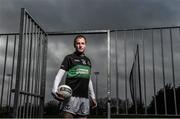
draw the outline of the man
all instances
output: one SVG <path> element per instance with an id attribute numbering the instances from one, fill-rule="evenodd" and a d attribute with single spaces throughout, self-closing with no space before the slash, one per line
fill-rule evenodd
<path id="1" fill-rule="evenodd" d="M 91 108 L 95 108 L 97 105 L 95 98 L 95 96 L 91 79 L 90 80 L 91 67 L 91 63 L 88 57 L 86 57 L 84 53 L 86 48 L 87 41 L 85 37 L 82 35 L 77 35 L 74 40 L 74 44 L 75 52 L 71 54 L 66 56 L 63 61 L 54 81 L 54 84 L 52 92 L 53 96 L 57 99 L 62 101 L 63 100 L 64 100 L 62 96 L 61 95 L 57 95 L 57 90 L 62 78 L 65 73 L 66 72 L 67 72 L 67 76 L 66 79 L 65 84 L 71 87 L 72 89 L 72 96 L 64 106 L 63 110 L 64 112 L 64 117 L 67 118 L 79 117 L 86 118 L 89 113 L 90 107 L 89 105 L 91 101 Z M 66 102 L 66 101 L 67 100 L 63 101 Z"/>

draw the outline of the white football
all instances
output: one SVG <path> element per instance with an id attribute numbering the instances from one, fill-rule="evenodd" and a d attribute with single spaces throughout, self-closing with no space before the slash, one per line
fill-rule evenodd
<path id="1" fill-rule="evenodd" d="M 71 87 L 70 87 L 67 85 L 60 85 L 58 88 L 58 92 L 56 92 L 64 97 L 62 98 L 66 98 L 64 99 L 69 98 L 72 96 L 72 91 Z"/>

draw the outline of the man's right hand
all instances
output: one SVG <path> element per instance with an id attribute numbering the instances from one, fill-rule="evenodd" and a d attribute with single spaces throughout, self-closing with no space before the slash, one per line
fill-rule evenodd
<path id="1" fill-rule="evenodd" d="M 53 92 L 50 94 L 54 95 L 52 96 L 59 101 L 64 101 L 64 99 L 62 95 L 57 93 L 58 92 Z"/>

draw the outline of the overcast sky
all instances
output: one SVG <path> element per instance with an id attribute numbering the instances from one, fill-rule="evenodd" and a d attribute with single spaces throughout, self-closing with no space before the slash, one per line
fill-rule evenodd
<path id="1" fill-rule="evenodd" d="M 147 27 L 172 26 L 176 26 L 180 25 L 180 0 L 0 0 L 0 33 L 13 32 L 18 32 L 19 28 L 20 8 L 26 8 L 30 13 L 47 32 L 54 31 L 71 31 L 90 30 L 113 29 L 138 28 Z M 73 52 L 72 40 L 74 36 L 51 37 L 50 35 L 49 39 L 48 50 L 48 60 L 46 97 L 46 101 L 52 99 L 50 92 L 54 78 L 62 61 L 64 56 L 69 53 Z M 106 35 L 87 35 L 88 39 L 88 44 L 87 55 L 91 58 L 94 67 L 93 71 L 101 71 L 99 76 L 104 83 L 99 84 L 102 89 L 106 89 L 106 68 L 105 64 L 107 63 L 106 55 L 107 51 L 106 46 Z M 124 88 L 124 80 L 120 81 L 119 85 Z M 124 63 L 123 58 L 119 63 L 120 67 Z M 101 96 L 106 94 L 106 92 L 101 92 Z M 120 74 L 124 74 L 123 73 L 120 68 Z M 120 78 L 124 79 L 123 76 Z M 114 86 L 111 87 L 114 89 Z M 121 43 L 121 41 L 118 42 Z"/>
<path id="2" fill-rule="evenodd" d="M 149 27 L 166 26 L 179 25 L 180 14 L 179 10 L 180 0 L 174 0 L 173 1 L 167 0 L 109 0 L 75 0 L 77 1 L 71 0 L 0 0 L 0 20 L 1 32 L 6 31 L 12 32 L 14 31 L 18 31 L 19 20 L 20 14 L 20 8 L 24 7 L 34 16 L 43 27 L 47 31 L 62 31 L 66 30 L 71 31 L 76 30 L 99 29 L 113 29 L 141 27 Z"/>

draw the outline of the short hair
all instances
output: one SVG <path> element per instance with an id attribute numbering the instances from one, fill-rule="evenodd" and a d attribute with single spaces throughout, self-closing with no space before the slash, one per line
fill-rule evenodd
<path id="1" fill-rule="evenodd" d="M 77 35 L 74 39 L 74 48 L 76 44 L 76 40 L 82 38 L 86 41 L 84 42 L 87 43 L 86 37 L 82 35 Z"/>

